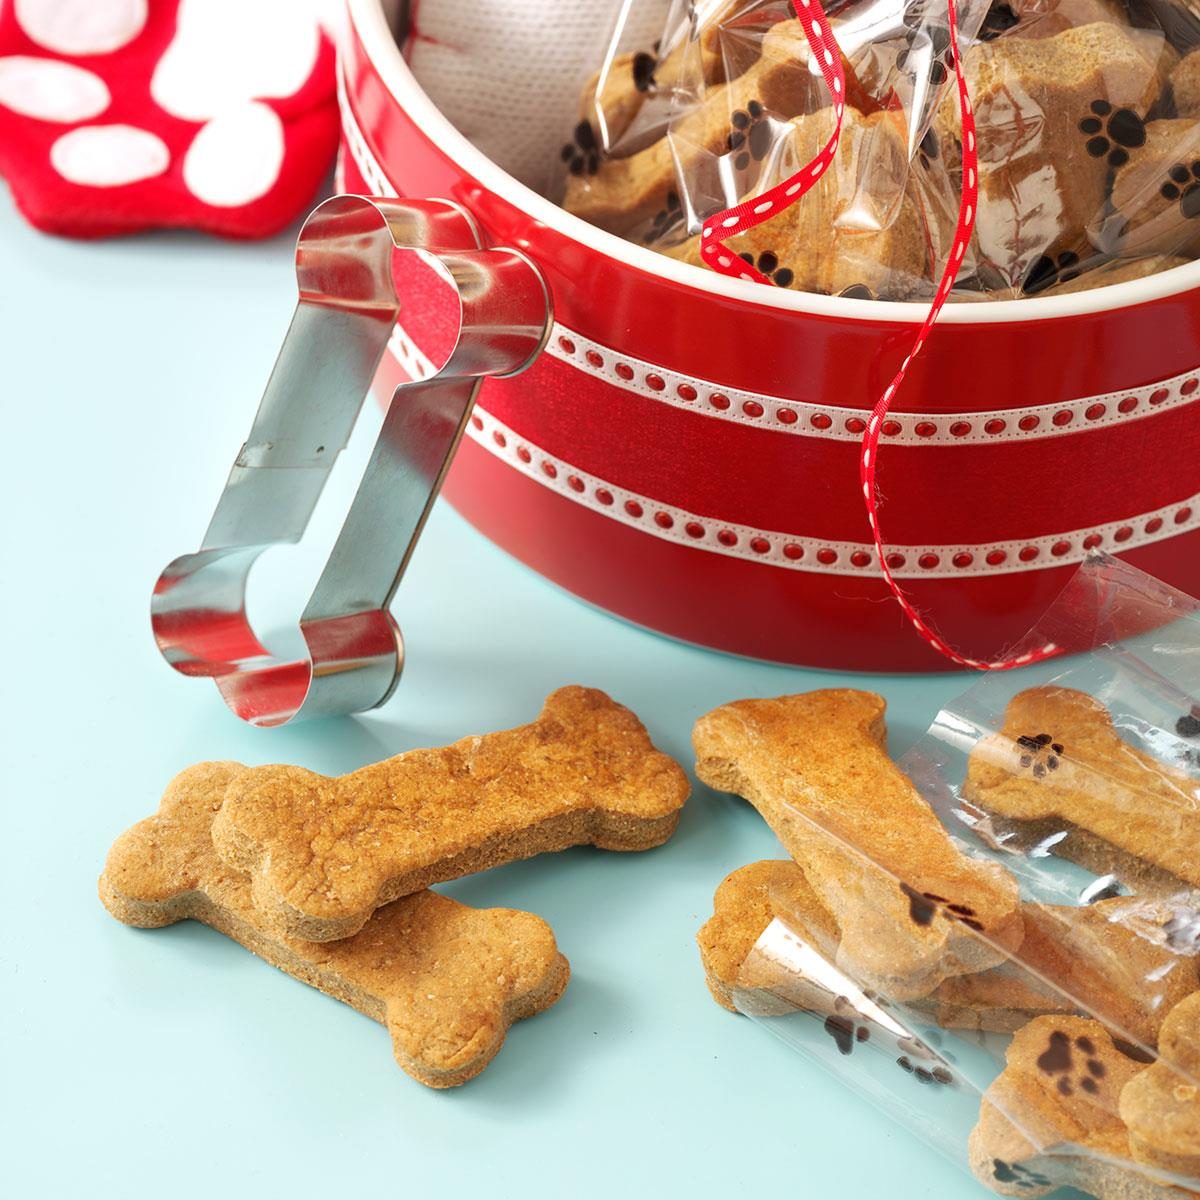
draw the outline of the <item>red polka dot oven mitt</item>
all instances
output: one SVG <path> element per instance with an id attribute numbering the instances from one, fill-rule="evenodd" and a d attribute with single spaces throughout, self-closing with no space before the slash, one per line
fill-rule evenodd
<path id="1" fill-rule="evenodd" d="M 0 0 L 0 168 L 24 217 L 43 231 L 90 239 L 158 227 L 191 227 L 241 239 L 277 233 L 311 203 L 332 162 L 338 135 L 333 38 L 324 16 L 336 18 L 341 5 L 317 0 Z"/>

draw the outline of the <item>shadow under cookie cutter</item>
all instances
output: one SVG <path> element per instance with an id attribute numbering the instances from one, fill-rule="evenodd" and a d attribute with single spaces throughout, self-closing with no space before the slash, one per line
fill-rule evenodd
<path id="1" fill-rule="evenodd" d="M 386 702 L 399 680 L 405 656 L 400 629 L 388 609 L 455 452 L 484 377 L 514 376 L 532 363 L 546 342 L 551 323 L 549 294 L 539 272 L 520 252 L 503 248 L 484 249 L 474 220 L 453 203 L 337 196 L 317 206 L 300 231 L 295 255 L 300 298 L 247 440 L 235 461 L 199 550 L 170 562 L 155 585 L 151 608 L 152 629 L 163 658 L 182 675 L 212 677 L 231 711 L 251 724 L 275 727 L 297 718 L 365 711 Z M 246 584 L 251 567 L 265 549 L 300 541 L 339 453 L 346 446 L 401 309 L 414 295 L 427 308 L 441 364 L 434 374 L 398 386 L 348 514 L 299 623 L 308 656 L 287 661 L 270 654 L 256 635 L 245 612 Z"/>

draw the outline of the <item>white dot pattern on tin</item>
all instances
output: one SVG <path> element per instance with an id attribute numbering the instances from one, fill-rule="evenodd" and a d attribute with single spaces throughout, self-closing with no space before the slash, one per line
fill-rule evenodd
<path id="1" fill-rule="evenodd" d="M 148 10 L 147 0 L 14 0 L 14 14 L 18 25 L 31 40 L 48 50 L 67 55 L 90 55 L 110 53 L 125 46 L 140 34 L 146 22 Z"/>
<path id="2" fill-rule="evenodd" d="M 176 35 L 157 65 L 151 81 L 151 96 L 166 112 L 185 120 L 202 121 L 222 115 L 230 106 L 254 99 L 287 97 L 297 92 L 311 75 L 319 49 L 319 28 L 314 12 L 297 13 L 294 0 L 180 0 Z"/>
<path id="3" fill-rule="evenodd" d="M 592 511 L 660 539 L 727 556 L 805 572 L 882 577 L 883 571 L 872 543 L 851 542 L 755 528 L 690 511 L 622 487 L 547 452 L 476 404 L 466 433 L 475 443 L 531 480 Z M 1043 570 L 1077 563 L 1094 550 L 1120 552 L 1200 529 L 1200 494 L 1161 508 L 1089 529 L 980 544 L 914 545 L 889 543 L 886 549 L 890 573 L 898 578 L 941 579 L 977 577 Z M 401 331 L 389 340 L 389 352 L 401 363 L 423 357 L 402 347 L 408 336 Z"/>
<path id="4" fill-rule="evenodd" d="M 185 156 L 183 167 L 184 182 L 193 195 L 202 202 L 218 207 L 234 207 L 249 203 L 264 196 L 278 180 L 285 150 L 283 127 L 277 114 L 265 104 L 250 102 L 232 108 L 207 123 L 195 136 Z"/>
<path id="5" fill-rule="evenodd" d="M 27 56 L 15 55 L 0 58 L 0 105 L 24 116 L 46 121 L 72 123 L 91 119 L 103 113 L 109 106 L 111 99 L 107 86 L 99 76 L 81 67 L 63 61 Z"/>
<path id="6" fill-rule="evenodd" d="M 51 147 L 50 158 L 52 166 L 65 179 L 74 184 L 102 188 L 122 186 L 157 176 L 166 170 L 171 161 L 168 147 L 152 132 L 125 124 L 82 126 L 62 135 Z"/>

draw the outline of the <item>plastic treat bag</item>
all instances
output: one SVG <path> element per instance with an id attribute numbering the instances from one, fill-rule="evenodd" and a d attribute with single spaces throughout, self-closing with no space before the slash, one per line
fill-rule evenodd
<path id="1" fill-rule="evenodd" d="M 1178 1200 L 1200 1187 L 1200 604 L 1114 559 L 1086 563 L 1031 638 L 1031 645 L 1052 641 L 1076 653 L 1019 672 L 989 675 L 940 713 L 924 737 L 899 763 L 948 834 L 960 864 L 954 870 L 912 846 L 901 862 L 867 848 L 870 835 L 817 816 L 811 780 L 783 820 L 804 823 L 811 853 L 794 861 L 754 864 L 723 883 L 716 908 L 724 929 L 739 928 L 748 945 L 727 996 L 717 998 L 745 1013 L 893 1115 L 1001 1195 L 1039 1196 L 1068 1184 L 1104 1199 Z M 845 905 L 846 896 L 877 898 L 870 907 Z"/>
<path id="2" fill-rule="evenodd" d="M 971 0 L 958 6 L 959 50 L 977 118 L 980 193 L 974 239 L 957 276 L 956 299 L 1007 298 L 1075 290 L 1144 275 L 1187 261 L 1200 244 L 1200 51 L 1200 20 L 1185 0 Z M 572 142 L 563 149 L 566 208 L 607 229 L 690 262 L 699 262 L 698 229 L 705 218 L 766 190 L 809 161 L 834 128 L 831 101 L 792 5 L 785 0 L 672 0 L 657 42 L 636 42 L 630 13 L 646 28 L 649 0 L 625 6 L 593 79 L 585 86 Z M 835 164 L 813 190 L 780 215 L 726 243 L 777 285 L 825 293 L 929 300 L 950 247 L 962 184 L 960 136 L 945 0 L 837 0 L 825 7 L 844 60 L 847 108 Z"/>

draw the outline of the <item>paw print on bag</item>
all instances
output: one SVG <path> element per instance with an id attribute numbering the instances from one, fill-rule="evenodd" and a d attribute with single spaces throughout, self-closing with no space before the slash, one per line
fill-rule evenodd
<path id="1" fill-rule="evenodd" d="M 1022 292 L 1027 295 L 1035 295 L 1058 284 L 1069 282 L 1079 277 L 1082 272 L 1081 260 L 1078 254 L 1072 251 L 1067 251 L 1055 256 L 1042 254 L 1031 265 L 1025 276 L 1021 286 Z"/>
<path id="2" fill-rule="evenodd" d="M 1108 164 L 1117 169 L 1129 161 L 1129 150 L 1143 146 L 1146 140 L 1146 129 L 1144 120 L 1130 108 L 1114 108 L 1107 100 L 1099 99 L 1092 102 L 1090 106 L 1091 115 L 1080 120 L 1078 127 L 1081 132 L 1090 136 L 1086 144 L 1088 154 L 1096 158 L 1107 157 Z"/>
<path id="3" fill-rule="evenodd" d="M 1056 1030 L 1050 1033 L 1046 1048 L 1036 1060 L 1038 1069 L 1055 1079 L 1056 1090 L 1063 1096 L 1072 1096 L 1077 1087 L 1092 1095 L 1098 1094 L 1107 1071 L 1105 1065 L 1097 1055 L 1097 1048 L 1092 1039 L 1086 1036 L 1078 1036 L 1073 1039 L 1064 1031 Z M 1083 1056 L 1083 1067 L 1077 1071 L 1078 1060 L 1075 1053 Z"/>
<path id="4" fill-rule="evenodd" d="M 10 182 L 18 207 L 39 229 L 76 236 L 97 237 L 155 227 L 190 226 L 229 236 L 258 237 L 278 231 L 311 202 L 332 160 L 338 137 L 333 42 L 319 20 L 318 0 L 16 0 L 0 7 L 0 170 Z"/>
<path id="5" fill-rule="evenodd" d="M 1008 2 L 992 3 L 976 37 L 981 41 L 989 41 L 1001 36 L 1019 23 L 1020 17 Z"/>
<path id="6" fill-rule="evenodd" d="M 1160 187 L 1160 195 L 1169 201 L 1178 201 L 1181 215 L 1190 220 L 1200 215 L 1200 160 L 1195 160 L 1188 166 L 1181 163 L 1174 164 L 1168 171 L 1168 180 Z"/>
<path id="7" fill-rule="evenodd" d="M 1028 1189 L 1043 1189 L 1053 1186 L 1053 1180 L 1039 1172 L 1018 1163 L 1010 1163 L 995 1157 L 992 1161 L 992 1175 L 997 1182 L 1014 1185 L 1019 1188 Z"/>
<path id="8" fill-rule="evenodd" d="M 904 19 L 909 31 L 906 47 L 896 57 L 896 66 L 900 69 L 908 68 L 915 74 L 923 68 L 930 84 L 937 88 L 945 83 L 954 66 L 949 29 L 944 25 L 930 24 L 921 29 L 921 24 L 926 18 L 918 11 L 908 14 Z"/>
<path id="9" fill-rule="evenodd" d="M 731 116 L 731 129 L 726 142 L 728 152 L 737 152 L 733 162 L 738 171 L 747 169 L 751 161 L 761 162 L 770 150 L 772 138 L 771 128 L 763 106 L 757 99 L 751 99 L 745 109 L 736 110 Z"/>
<path id="10" fill-rule="evenodd" d="M 1016 745 L 1019 753 L 1018 762 L 1020 768 L 1029 771 L 1035 779 L 1044 779 L 1048 773 L 1058 770 L 1064 751 L 1064 744 L 1054 741 L 1050 733 L 1040 733 L 1036 735 L 1022 735 L 1017 738 Z"/>
<path id="11" fill-rule="evenodd" d="M 778 257 L 774 252 L 768 250 L 758 254 L 757 258 L 751 252 L 743 252 L 738 256 L 753 266 L 771 282 L 780 287 L 789 287 L 794 281 L 794 272 L 789 268 L 780 265 Z"/>
<path id="12" fill-rule="evenodd" d="M 598 174 L 600 164 L 600 152 L 599 143 L 595 132 L 588 121 L 582 120 L 575 127 L 572 140 L 563 146 L 560 157 L 568 166 L 570 173 L 577 176 Z"/>
<path id="13" fill-rule="evenodd" d="M 672 189 L 667 192 L 663 208 L 658 211 L 652 220 L 651 228 L 643 237 L 644 243 L 650 245 L 659 241 L 671 230 L 683 220 L 684 214 L 678 190 Z"/>

